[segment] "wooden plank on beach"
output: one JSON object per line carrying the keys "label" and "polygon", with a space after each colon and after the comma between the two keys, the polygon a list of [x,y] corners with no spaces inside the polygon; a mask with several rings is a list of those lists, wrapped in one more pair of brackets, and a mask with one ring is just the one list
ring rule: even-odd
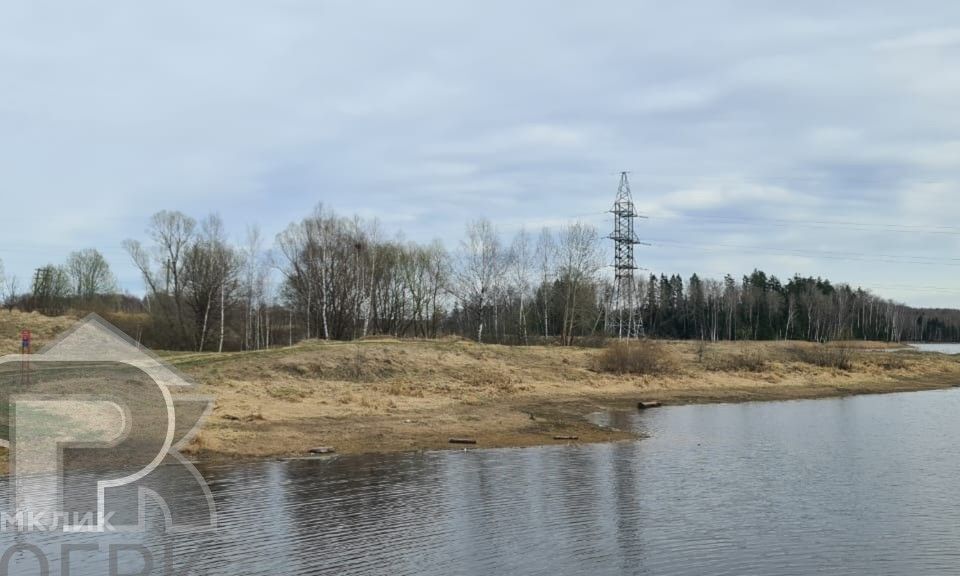
{"label": "wooden plank on beach", "polygon": [[448,443],[455,444],[477,444],[477,441],[475,439],[467,438],[450,438]]}
{"label": "wooden plank on beach", "polygon": [[640,401],[637,406],[640,410],[651,408],[660,407],[662,406],[661,402],[657,401]]}
{"label": "wooden plank on beach", "polygon": [[569,435],[556,435],[552,438],[555,440],[579,440],[579,436]]}

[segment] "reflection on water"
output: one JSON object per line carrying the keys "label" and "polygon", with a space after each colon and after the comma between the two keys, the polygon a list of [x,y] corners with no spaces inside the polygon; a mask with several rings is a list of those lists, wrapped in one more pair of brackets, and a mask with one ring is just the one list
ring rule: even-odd
{"label": "reflection on water", "polygon": [[[960,574],[960,508],[954,488],[960,473],[959,389],[943,391],[811,401],[670,407],[637,413],[596,416],[618,427],[636,427],[652,436],[645,441],[585,446],[414,454],[212,466],[202,469],[219,504],[221,529],[213,534],[168,540],[173,561],[207,574],[425,574],[429,575],[552,574]],[[106,574],[106,552],[73,553],[73,574]],[[160,558],[165,541],[139,536]],[[125,573],[136,573],[139,565],[128,554]],[[32,535],[21,535],[19,542],[50,542]],[[51,573],[58,573],[58,556],[52,555]],[[25,560],[14,573],[30,573]]]}

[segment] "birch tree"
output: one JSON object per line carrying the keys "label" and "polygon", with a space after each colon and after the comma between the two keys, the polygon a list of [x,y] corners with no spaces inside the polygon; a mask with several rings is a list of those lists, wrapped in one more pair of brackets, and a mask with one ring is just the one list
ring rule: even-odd
{"label": "birch tree", "polygon": [[563,227],[560,233],[559,250],[559,272],[564,281],[564,298],[562,340],[564,344],[569,345],[573,343],[575,325],[581,301],[578,299],[586,286],[592,282],[601,265],[599,245],[599,236],[595,228],[580,222]]}
{"label": "birch tree", "polygon": [[550,338],[550,324],[549,320],[551,303],[550,296],[552,292],[549,288],[550,278],[554,272],[556,252],[556,245],[553,234],[546,227],[541,230],[537,243],[535,255],[539,273],[543,327],[543,338]]}
{"label": "birch tree", "polygon": [[456,294],[465,310],[471,310],[476,327],[476,337],[478,342],[483,342],[485,314],[490,303],[495,297],[494,290],[503,267],[503,259],[499,240],[489,220],[483,219],[472,222],[466,227],[466,239],[462,242],[456,276]]}
{"label": "birch tree", "polygon": [[529,236],[524,228],[521,228],[514,238],[509,253],[509,264],[511,279],[516,290],[518,299],[518,328],[519,334],[524,343],[528,343],[526,308],[526,298],[530,288],[530,275],[531,265],[530,242]]}

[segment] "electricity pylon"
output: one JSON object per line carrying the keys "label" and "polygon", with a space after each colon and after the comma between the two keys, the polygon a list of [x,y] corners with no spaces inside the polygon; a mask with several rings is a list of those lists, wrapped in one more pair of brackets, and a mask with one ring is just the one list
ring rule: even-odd
{"label": "electricity pylon", "polygon": [[614,309],[616,316],[615,332],[619,338],[635,338],[643,335],[643,324],[639,310],[634,272],[637,268],[634,256],[634,247],[641,243],[637,238],[634,231],[634,222],[638,215],[635,210],[627,172],[621,172],[617,196],[611,212],[614,216],[614,232],[608,237],[614,241],[614,265],[615,274],[614,297]]}

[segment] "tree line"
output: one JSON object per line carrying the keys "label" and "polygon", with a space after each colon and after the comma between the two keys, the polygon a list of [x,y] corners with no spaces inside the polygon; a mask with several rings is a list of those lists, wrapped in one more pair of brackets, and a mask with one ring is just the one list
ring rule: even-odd
{"label": "tree line", "polygon": [[107,261],[97,249],[84,249],[71,253],[62,265],[48,264],[36,269],[25,291],[21,288],[21,279],[14,275],[5,275],[2,261],[0,261],[0,301],[7,310],[17,308],[29,311],[37,310],[49,315],[60,315],[71,309],[101,310],[136,309],[140,306],[135,298],[119,294],[116,280]]}
{"label": "tree line", "polygon": [[842,339],[960,341],[960,310],[915,309],[844,284],[798,275],[784,282],[757,269],[739,279],[729,275],[721,279],[659,275],[637,275],[630,299],[618,298],[605,260],[604,239],[595,227],[578,221],[533,234],[523,229],[505,240],[487,219],[468,223],[462,240],[452,251],[439,241],[418,243],[387,236],[375,221],[341,216],[320,205],[308,216],[289,225],[268,244],[253,226],[241,244],[228,239],[221,219],[214,214],[198,221],[178,211],[161,211],[150,219],[144,239],[127,239],[122,245],[143,279],[143,297],[117,293],[115,279],[105,259],[94,249],[73,252],[64,264],[38,268],[27,290],[20,290],[17,278],[3,276],[0,264],[0,296],[6,306],[52,314],[97,310],[137,339],[152,347],[206,351],[249,350],[291,344],[306,339],[352,339],[384,334],[400,338],[433,338],[454,335],[485,342],[516,344],[553,342],[565,345],[594,343],[616,333],[616,324],[625,314],[639,322],[646,337],[715,340],[800,339],[818,341]]}
{"label": "tree line", "polygon": [[824,342],[831,340],[854,339],[898,341],[960,342],[960,311],[945,309],[918,309],[878,297],[861,288],[854,288],[846,284],[833,284],[828,280],[797,275],[785,282],[758,269],[738,280],[728,274],[722,280],[702,279],[694,273],[685,286],[681,276],[651,276],[644,280],[642,313],[648,333],[663,338],[689,338],[713,340],[750,339],[754,340],[795,339]]}

